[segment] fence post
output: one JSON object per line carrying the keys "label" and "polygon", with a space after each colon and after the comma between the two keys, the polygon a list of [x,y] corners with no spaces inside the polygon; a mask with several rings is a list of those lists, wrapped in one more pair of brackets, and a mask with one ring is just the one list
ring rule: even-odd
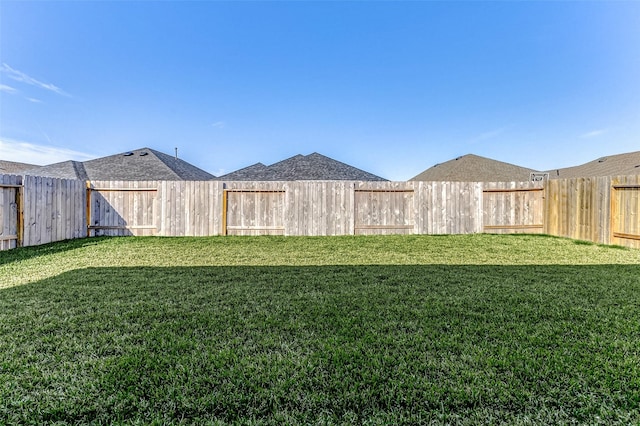
{"label": "fence post", "polygon": [[91,236],[91,227],[90,229],[91,223],[91,183],[88,179],[86,182],[86,236],[89,237]]}
{"label": "fence post", "polygon": [[16,243],[17,247],[23,247],[24,231],[24,212],[23,203],[24,191],[24,187],[23,176],[19,177],[19,178],[17,183],[21,186],[16,189],[16,195],[17,220],[17,239]]}
{"label": "fence post", "polygon": [[350,186],[350,193],[349,195],[351,203],[352,208],[351,229],[352,227],[351,232],[352,235],[356,235],[356,231],[355,227],[356,219],[357,208],[356,203],[355,191],[357,183],[353,182]]}
{"label": "fence post", "polygon": [[[228,193],[227,189],[224,189],[223,188],[222,197],[222,218],[221,222],[222,224],[221,235],[226,236],[227,234],[227,211]],[[224,188],[224,184],[223,187]]]}

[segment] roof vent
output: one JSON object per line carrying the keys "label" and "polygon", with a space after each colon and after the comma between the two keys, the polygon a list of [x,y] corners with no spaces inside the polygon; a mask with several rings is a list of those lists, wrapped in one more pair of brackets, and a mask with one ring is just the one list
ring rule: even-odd
{"label": "roof vent", "polygon": [[640,168],[640,164],[635,166],[633,167],[635,168]]}
{"label": "roof vent", "polygon": [[597,160],[600,164],[601,163],[603,162],[606,161],[607,158],[606,157],[602,157]]}
{"label": "roof vent", "polygon": [[142,152],[138,155],[143,156],[147,156],[148,154],[148,152]]}
{"label": "roof vent", "polygon": [[132,156],[134,155],[133,152],[127,152],[122,155],[126,157],[128,156]]}

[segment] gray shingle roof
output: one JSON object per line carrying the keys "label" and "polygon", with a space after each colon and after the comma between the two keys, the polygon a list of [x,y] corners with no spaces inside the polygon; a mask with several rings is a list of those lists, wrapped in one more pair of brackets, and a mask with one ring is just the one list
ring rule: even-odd
{"label": "gray shingle roof", "polygon": [[41,176],[46,177],[68,179],[74,179],[87,180],[87,175],[82,162],[74,161],[66,161],[44,166],[39,166],[23,171],[23,174],[28,175]]}
{"label": "gray shingle roof", "polygon": [[25,171],[25,174],[59,178],[89,180],[122,180],[126,181],[139,180],[212,180],[214,176],[203,170],[196,167],[185,161],[149,148],[143,148],[127,152],[83,162],[68,161],[40,167]]}
{"label": "gray shingle roof", "polygon": [[613,176],[640,175],[640,151],[632,152],[602,157],[587,163],[577,166],[551,170],[547,171],[550,179],[562,179],[580,177]]}
{"label": "gray shingle roof", "polygon": [[8,161],[4,160],[0,160],[0,174],[22,174],[26,170],[32,169],[40,167],[36,165],[24,163]]}
{"label": "gray shingle roof", "polygon": [[531,173],[536,172],[535,170],[471,154],[468,154],[440,164],[437,164],[414,177],[409,181],[455,181],[478,182],[517,181],[529,181],[531,178]]}
{"label": "gray shingle roof", "polygon": [[386,179],[317,153],[313,153],[305,156],[299,154],[268,166],[258,163],[220,177],[219,180],[255,180],[278,181],[319,180],[344,180],[367,181],[386,181]]}
{"label": "gray shingle roof", "polygon": [[263,178],[269,175],[268,167],[261,163],[257,163],[241,169],[240,169],[222,176],[216,179],[222,180],[233,181],[258,181],[267,180]]}
{"label": "gray shingle roof", "polygon": [[179,177],[179,180],[211,180],[215,178],[215,176],[183,160],[167,154],[151,149],[146,148],[140,151],[148,151],[153,154]]}

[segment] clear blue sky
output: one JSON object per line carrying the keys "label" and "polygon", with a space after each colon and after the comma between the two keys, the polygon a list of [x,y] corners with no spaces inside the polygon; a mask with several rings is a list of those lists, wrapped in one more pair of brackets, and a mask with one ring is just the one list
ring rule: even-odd
{"label": "clear blue sky", "polygon": [[640,150],[640,1],[490,2],[245,1],[241,2],[0,1],[0,7],[0,159],[41,164],[70,159],[82,160],[147,146],[171,154],[177,146],[181,158],[217,175],[259,162],[269,164],[299,153],[320,153],[393,180],[406,180],[433,165],[470,152],[540,170],[580,164],[604,155]]}

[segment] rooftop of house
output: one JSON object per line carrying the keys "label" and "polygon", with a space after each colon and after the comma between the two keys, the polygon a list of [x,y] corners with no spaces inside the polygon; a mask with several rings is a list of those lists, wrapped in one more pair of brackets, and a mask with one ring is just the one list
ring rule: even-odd
{"label": "rooftop of house", "polygon": [[634,152],[626,153],[602,157],[578,166],[549,170],[545,172],[549,174],[549,179],[561,179],[581,177],[612,176],[617,176],[636,175],[640,174],[640,150]]}
{"label": "rooftop of house", "polygon": [[69,161],[36,167],[24,171],[25,174],[59,178],[89,180],[121,180],[125,181],[144,180],[211,180],[215,176],[183,160],[149,148],[142,148],[126,152],[83,162]]}
{"label": "rooftop of house", "polygon": [[0,160],[0,174],[23,174],[24,171],[27,170],[39,167],[38,165],[24,163],[8,161],[4,160]]}
{"label": "rooftop of house", "polygon": [[81,162],[70,160],[68,161],[61,162],[43,166],[36,166],[30,169],[24,170],[23,173],[27,175],[41,176],[46,177],[66,179],[76,179],[87,180],[88,178]]}
{"label": "rooftop of house", "polygon": [[[44,166],[0,160],[0,174],[26,174],[58,178],[89,180],[199,180],[254,181],[334,180],[373,181],[386,181],[386,179],[317,153],[306,155],[296,155],[268,166],[262,163],[257,163],[216,178],[211,174],[183,160],[149,148],[143,148],[87,161],[66,161]],[[550,170],[543,172],[472,154],[467,154],[434,166],[413,177],[410,181],[471,181],[480,182],[503,181],[530,181],[533,176],[548,173],[550,179],[601,176],[640,175],[640,151],[602,157],[578,166]]]}
{"label": "rooftop of house", "polygon": [[268,166],[258,163],[219,177],[218,179],[230,181],[237,180],[272,181],[328,180],[378,181],[386,181],[386,179],[317,153],[306,155],[296,155]]}
{"label": "rooftop of house", "polygon": [[235,181],[258,181],[267,180],[264,176],[270,176],[270,172],[268,171],[268,167],[262,163],[257,163],[224,175],[216,179],[222,180]]}
{"label": "rooftop of house", "polygon": [[479,182],[510,181],[527,181],[531,180],[531,173],[536,173],[535,170],[496,160],[472,154],[467,154],[445,162],[437,164],[414,177],[409,181],[456,181]]}

